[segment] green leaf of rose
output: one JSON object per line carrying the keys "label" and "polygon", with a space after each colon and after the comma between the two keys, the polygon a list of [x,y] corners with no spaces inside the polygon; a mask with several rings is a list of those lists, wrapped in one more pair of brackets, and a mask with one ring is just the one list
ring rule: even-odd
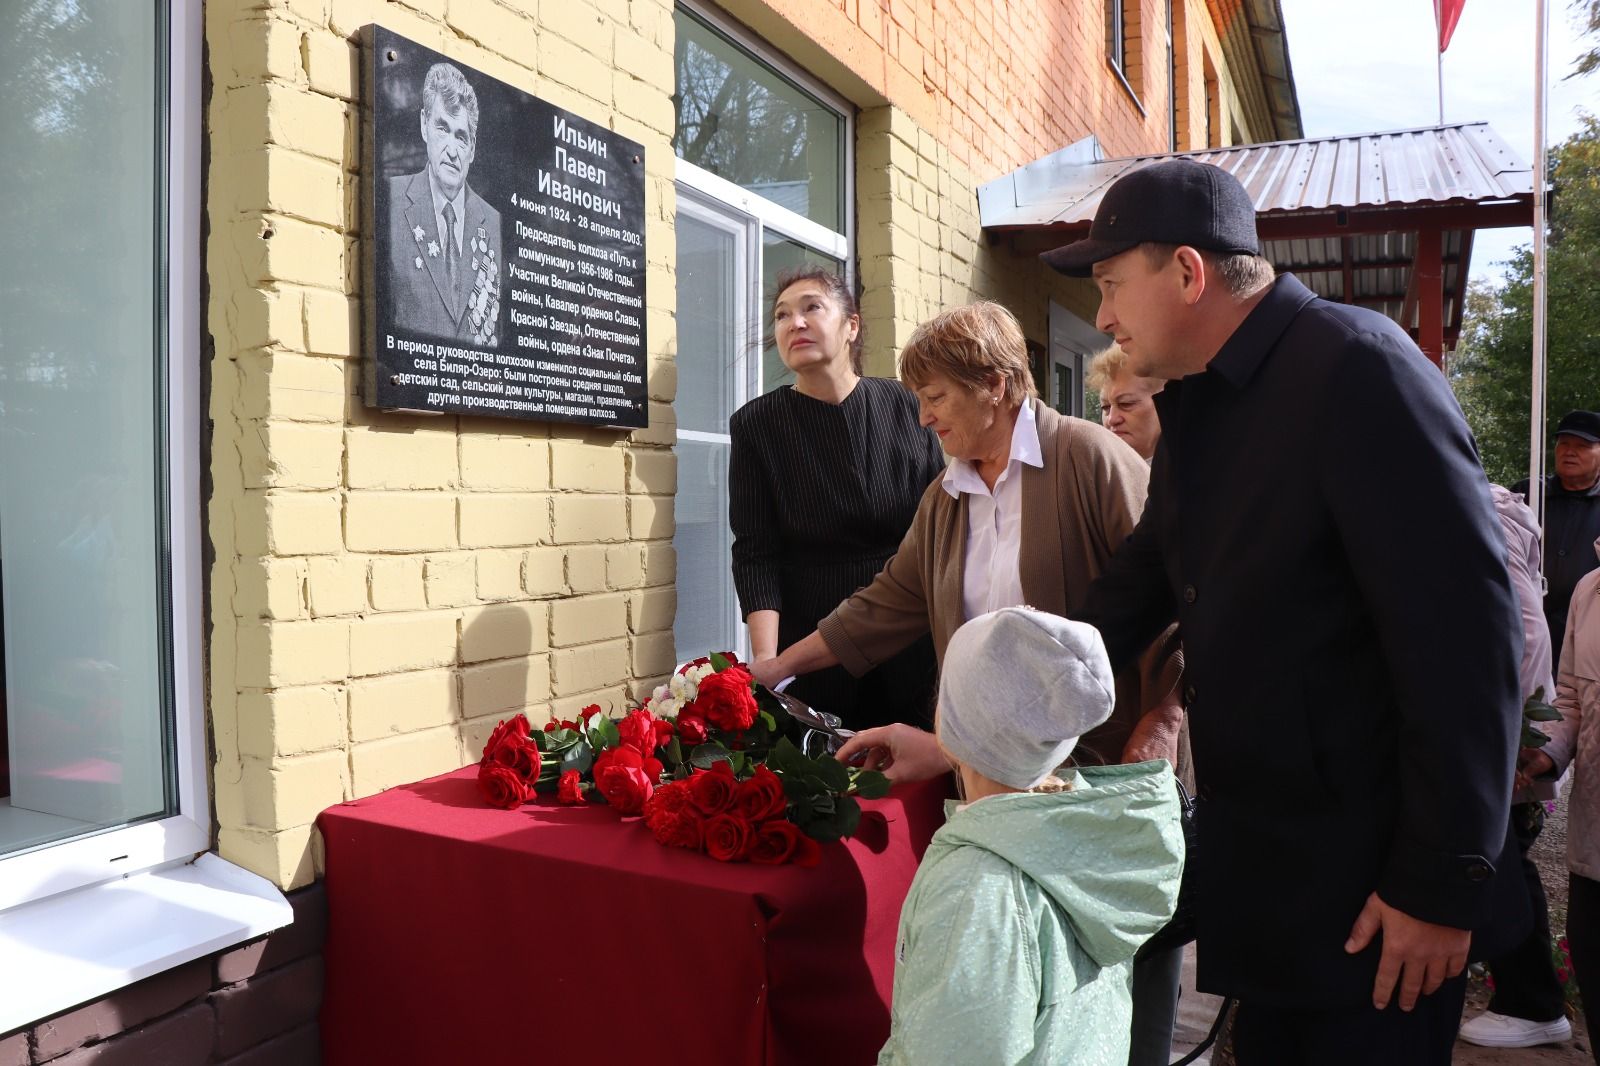
{"label": "green leaf of rose", "polygon": [[850,770],[842,763],[827,754],[809,761],[811,770],[824,784],[830,790],[841,793],[848,791],[850,787]]}
{"label": "green leaf of rose", "polygon": [[870,799],[882,798],[888,794],[892,786],[890,782],[885,775],[877,771],[857,770],[852,773],[852,781],[855,794],[863,798]]}
{"label": "green leaf of rose", "polygon": [[588,745],[579,743],[571,746],[559,754],[558,761],[558,775],[569,770],[575,770],[582,774],[588,773],[593,764],[594,758],[593,751]]}
{"label": "green leaf of rose", "polygon": [[709,661],[716,672],[721,672],[729,668],[732,664],[721,652],[712,652],[709,656]]}
{"label": "green leaf of rose", "polygon": [[767,766],[778,774],[803,773],[809,761],[804,756],[787,737],[780,737],[772,747],[767,756]]}
{"label": "green leaf of rose", "polygon": [[838,801],[838,805],[835,823],[839,828],[840,835],[844,837],[850,837],[855,834],[859,826],[861,814],[860,807],[853,798],[843,797]]}
{"label": "green leaf of rose", "polygon": [[690,754],[689,761],[692,766],[698,769],[707,770],[717,761],[726,761],[732,765],[732,752],[722,745],[715,742],[708,742],[696,746]]}

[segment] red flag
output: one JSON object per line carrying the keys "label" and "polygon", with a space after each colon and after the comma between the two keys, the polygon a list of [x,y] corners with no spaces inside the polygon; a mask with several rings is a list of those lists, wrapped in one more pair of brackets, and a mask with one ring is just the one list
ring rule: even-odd
{"label": "red flag", "polygon": [[1434,0],[1436,19],[1439,35],[1438,49],[1441,54],[1447,49],[1454,31],[1460,19],[1465,0]]}

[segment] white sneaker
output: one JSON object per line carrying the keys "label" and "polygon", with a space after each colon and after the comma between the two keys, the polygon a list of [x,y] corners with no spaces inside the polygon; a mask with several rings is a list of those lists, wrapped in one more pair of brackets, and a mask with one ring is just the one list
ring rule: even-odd
{"label": "white sneaker", "polygon": [[1572,1032],[1569,1021],[1563,1016],[1547,1022],[1536,1022],[1487,1011],[1464,1023],[1460,1028],[1459,1037],[1471,1044],[1488,1047],[1521,1048],[1562,1042],[1571,1039]]}

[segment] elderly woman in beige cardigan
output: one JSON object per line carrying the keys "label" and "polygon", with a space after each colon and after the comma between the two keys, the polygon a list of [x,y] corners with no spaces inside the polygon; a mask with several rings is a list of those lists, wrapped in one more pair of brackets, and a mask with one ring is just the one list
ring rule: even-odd
{"label": "elderly woman in beige cardigan", "polygon": [[[930,631],[940,664],[954,632],[967,620],[1005,607],[1025,604],[1054,615],[1070,616],[1143,511],[1149,474],[1144,460],[1109,431],[1086,421],[1062,416],[1039,402],[1030,374],[1024,338],[1014,317],[999,304],[982,302],[947,311],[917,328],[901,356],[900,378],[918,397],[922,424],[934,430],[951,462],[944,475],[929,486],[901,546],[870,585],[856,592],[820,622],[817,631],[751,670],[765,684],[839,663],[858,676]],[[1075,761],[1104,764],[1164,758],[1175,764],[1182,713],[1175,696],[1182,658],[1170,633],[1140,664],[1118,677],[1113,716],[1079,740]],[[1130,1066],[1168,1062],[1181,959],[1180,949],[1144,958],[1134,966]],[[898,779],[928,778],[950,770],[931,733],[900,724],[864,730],[843,746],[841,759],[865,752],[865,764]]]}
{"label": "elderly woman in beige cardigan", "polygon": [[[1089,422],[1060,415],[1038,401],[1020,328],[1012,314],[997,303],[979,302],[942,313],[917,329],[901,356],[900,378],[918,397],[922,423],[933,429],[953,463],[927,488],[906,538],[878,576],[820,622],[817,631],[775,657],[753,664],[752,674],[765,685],[839,663],[858,676],[930,632],[940,663],[952,634],[970,617],[1022,603],[1053,614],[1070,615],[1116,549],[1132,530],[1143,508],[1148,477],[1146,464],[1110,432]],[[1145,665],[1118,678],[1118,703],[1111,719],[1081,739],[1078,760],[1106,763],[1174,757],[1181,712],[1175,696],[1180,654],[1167,650],[1147,656]],[[927,778],[949,770],[930,734],[906,725],[864,730],[841,755],[867,751],[867,763],[898,779]]]}

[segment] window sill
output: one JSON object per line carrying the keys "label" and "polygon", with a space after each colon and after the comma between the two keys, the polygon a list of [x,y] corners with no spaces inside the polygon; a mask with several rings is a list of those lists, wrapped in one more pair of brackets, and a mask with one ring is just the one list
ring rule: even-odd
{"label": "window sill", "polygon": [[1108,56],[1106,61],[1108,67],[1141,115],[1148,118],[1148,114],[1138,95],[1134,90],[1126,77],[1125,73],[1115,60]]}
{"label": "window sill", "polygon": [[208,852],[192,862],[134,874],[26,904],[0,914],[0,1033],[7,1033],[170,968],[257,937],[293,922],[292,906],[271,883]]}

